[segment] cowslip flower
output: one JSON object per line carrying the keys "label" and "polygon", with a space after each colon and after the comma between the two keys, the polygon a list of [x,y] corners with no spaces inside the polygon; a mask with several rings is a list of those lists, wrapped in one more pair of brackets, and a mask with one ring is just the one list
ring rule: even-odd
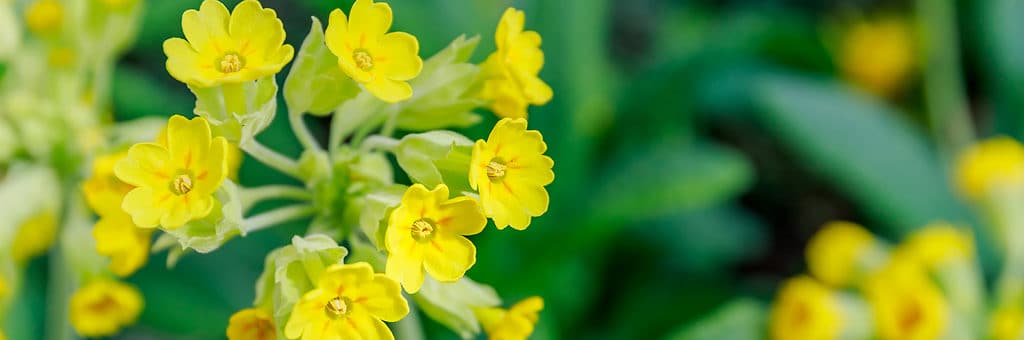
{"label": "cowslip flower", "polygon": [[229,340],[272,340],[276,339],[276,329],[274,324],[272,315],[266,310],[259,308],[249,308],[238,311],[231,316],[226,332],[226,335]]}
{"label": "cowslip flower", "polygon": [[937,339],[945,333],[950,316],[948,304],[940,289],[931,281],[924,269],[911,261],[896,257],[885,268],[865,283],[864,292],[871,306],[879,335],[883,339]]}
{"label": "cowslip flower", "polygon": [[770,312],[770,333],[773,339],[785,340],[790,339],[837,339],[843,328],[842,310],[834,291],[811,278],[804,276],[799,276],[786,281],[778,293]]}
{"label": "cowslip flower", "polygon": [[227,142],[223,137],[211,138],[210,126],[204,118],[198,117],[189,120],[176,114],[168,121],[167,146],[156,143],[141,143],[133,145],[128,151],[127,157],[115,164],[115,173],[119,179],[136,187],[125,196],[121,208],[131,215],[134,223],[140,227],[151,228],[158,226],[174,229],[192,220],[208,216],[214,205],[212,194],[218,189],[225,177],[227,170],[226,154]]}
{"label": "cowslip flower", "polygon": [[11,245],[11,254],[16,263],[23,263],[35,257],[43,254],[48,250],[55,240],[57,231],[57,222],[56,215],[51,211],[43,211],[32,216],[25,220],[18,228]]}
{"label": "cowslip flower", "polygon": [[967,197],[973,199],[979,199],[999,186],[1019,186],[1024,183],[1024,146],[1010,137],[994,137],[967,148],[958,158],[955,169],[955,178],[958,189]]}
{"label": "cowslip flower", "polygon": [[867,273],[884,265],[886,254],[884,247],[872,234],[861,226],[853,223],[842,221],[835,221],[827,224],[810,239],[806,251],[806,259],[810,273],[816,278],[834,287],[843,287],[856,283]]}
{"label": "cowslip flower", "polygon": [[1024,332],[1024,309],[1017,306],[1001,306],[991,314],[988,327],[989,331],[990,339],[997,340],[1018,340]]}
{"label": "cowslip flower", "polygon": [[69,307],[70,321],[72,326],[79,335],[85,337],[102,337],[114,335],[122,328],[135,322],[143,307],[142,296],[135,287],[112,280],[100,279],[82,287],[72,295]]}
{"label": "cowslip flower", "polygon": [[974,256],[974,244],[973,239],[969,233],[946,223],[934,223],[912,233],[896,250],[902,256],[910,260],[918,262],[926,268],[937,268],[950,261],[961,260],[972,260]]}
{"label": "cowslip flower", "polygon": [[516,230],[523,230],[530,224],[532,217],[539,216],[547,211],[549,203],[549,195],[544,187],[554,181],[553,160],[544,154],[547,147],[540,132],[533,130],[527,130],[527,121],[521,118],[517,119],[504,118],[496,124],[486,141],[479,140],[474,144],[469,175],[469,181],[472,188],[479,191],[481,203],[487,216],[492,218],[499,230],[511,225]]}
{"label": "cowslip flower", "polygon": [[858,22],[848,29],[843,36],[838,57],[838,64],[844,77],[856,85],[877,95],[888,96],[898,94],[905,85],[915,66],[913,33],[907,21],[895,18],[888,18],[883,20]]}
{"label": "cowslip flower", "polygon": [[413,90],[407,81],[416,77],[421,71],[423,63],[418,54],[419,50],[418,40],[412,35],[402,32],[388,32],[392,23],[392,12],[388,3],[376,3],[372,0],[357,0],[353,5],[348,17],[338,8],[330,13],[329,22],[325,32],[325,42],[330,51],[337,56],[339,65],[345,74],[361,84],[372,94],[383,101],[393,103],[408,99],[412,96]]}
{"label": "cowslip flower", "polygon": [[59,0],[38,0],[31,3],[25,10],[25,17],[26,25],[30,31],[39,36],[51,36],[59,33],[62,27],[64,19],[64,7]]}
{"label": "cowslip flower", "polygon": [[524,31],[525,12],[508,7],[500,20],[495,33],[496,51],[489,56],[482,66],[483,72],[487,78],[480,93],[481,98],[492,101],[491,108],[498,116],[509,118],[526,118],[528,104],[543,105],[550,101],[553,95],[553,90],[537,76],[544,65],[544,55],[540,47],[542,40],[540,35],[534,31]]}
{"label": "cowslip flower", "polygon": [[110,271],[121,277],[129,276],[143,266],[148,260],[152,230],[139,228],[133,223],[131,218],[128,214],[121,212],[102,216],[93,228],[93,236],[96,241],[96,249],[99,254],[110,257]]}
{"label": "cowslip flower", "polygon": [[91,176],[83,183],[83,191],[88,205],[97,215],[104,216],[123,212],[121,205],[124,197],[133,187],[122,181],[114,174],[115,164],[128,155],[125,151],[111,154],[97,157],[93,160]]}
{"label": "cowslip flower", "polygon": [[[238,177],[241,165],[244,159],[244,152],[237,146],[239,145],[229,142],[227,144],[227,152],[225,157],[227,164],[227,173],[226,177],[237,183],[238,181]],[[159,133],[156,139],[156,143],[167,147],[167,128],[165,125]]]}
{"label": "cowslip flower", "polygon": [[543,299],[535,296],[523,300],[517,303],[507,310],[496,307],[482,308],[473,310],[490,339],[497,340],[525,340],[533,333],[535,326],[539,319],[539,312],[543,309],[544,305]]}
{"label": "cowslip flower", "polygon": [[293,308],[284,330],[285,336],[289,339],[315,340],[324,339],[394,339],[394,335],[384,322],[395,322],[405,317],[409,312],[408,304],[401,294],[401,289],[398,283],[382,274],[375,273],[366,261],[353,264],[338,264],[328,267],[320,277],[315,288],[303,295]]}
{"label": "cowslip flower", "polygon": [[386,264],[386,275],[400,282],[407,292],[412,293],[418,292],[424,280],[424,271],[440,282],[454,282],[461,278],[476,262],[476,247],[463,235],[473,235],[481,232],[486,225],[486,219],[477,201],[469,197],[463,196],[449,199],[449,188],[441,183],[431,191],[421,184],[414,184],[404,193],[400,205],[391,213],[385,235],[385,243],[389,254]]}
{"label": "cowslip flower", "polygon": [[294,48],[290,45],[284,44],[285,34],[282,23],[273,9],[263,8],[258,0],[242,0],[231,13],[219,0],[205,0],[198,10],[187,10],[182,17],[182,29],[186,39],[170,38],[164,42],[163,49],[168,58],[166,67],[171,76],[184,83],[202,88],[251,81],[278,73],[294,57]]}

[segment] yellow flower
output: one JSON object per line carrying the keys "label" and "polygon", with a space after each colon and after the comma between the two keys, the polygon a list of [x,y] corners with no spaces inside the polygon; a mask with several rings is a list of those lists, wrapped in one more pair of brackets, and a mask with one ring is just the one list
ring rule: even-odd
{"label": "yellow flower", "polygon": [[940,222],[931,224],[913,233],[897,249],[901,256],[905,256],[909,260],[917,261],[926,268],[936,268],[943,264],[953,260],[974,259],[974,246],[973,239],[968,232],[959,229],[949,224]]}
{"label": "yellow flower", "polygon": [[210,126],[204,118],[198,117],[191,120],[177,115],[170,118],[168,125],[168,142],[166,146],[155,143],[141,143],[133,145],[128,151],[127,157],[115,164],[115,173],[119,179],[136,187],[127,194],[122,204],[122,209],[131,215],[135,224],[141,227],[150,228],[160,225],[169,229],[174,229],[192,220],[207,216],[214,205],[212,194],[218,189],[225,177],[227,169],[226,154],[227,142],[223,137],[211,138]]}
{"label": "yellow flower", "polygon": [[226,333],[228,340],[272,340],[276,339],[276,331],[272,315],[264,309],[256,308],[247,308],[239,311],[232,315],[230,319]]}
{"label": "yellow flower", "polygon": [[834,287],[843,287],[855,283],[872,265],[871,260],[885,260],[876,258],[875,254],[884,252],[878,251],[880,245],[873,235],[861,226],[853,223],[841,221],[835,221],[827,224],[811,238],[806,249],[806,257],[810,273],[819,280]]}
{"label": "yellow flower", "polygon": [[917,340],[936,339],[944,334],[949,316],[948,304],[939,288],[930,280],[923,268],[906,259],[895,257],[887,267],[866,282],[864,292],[871,306],[875,320],[875,324],[882,339]]}
{"label": "yellow flower", "polygon": [[491,108],[498,116],[509,118],[526,118],[528,104],[543,105],[550,101],[553,95],[552,89],[537,76],[544,65],[544,55],[540,48],[542,38],[536,31],[524,31],[525,12],[508,7],[500,20],[495,33],[496,51],[489,56],[482,66],[483,71],[487,78],[480,93],[481,98],[492,101]]}
{"label": "yellow flower", "polygon": [[469,181],[472,188],[479,191],[482,205],[487,216],[492,218],[499,230],[511,225],[514,229],[523,230],[530,224],[532,217],[539,216],[547,211],[549,203],[549,195],[544,187],[554,181],[553,161],[550,157],[543,155],[547,147],[540,132],[533,130],[527,130],[527,121],[523,119],[511,119],[506,118],[498,122],[490,134],[487,141],[478,140],[474,146],[469,174]]}
{"label": "yellow flower", "polygon": [[992,189],[1006,185],[1018,186],[1024,183],[1024,146],[1010,137],[996,137],[984,141],[969,148],[960,155],[956,164],[956,183],[960,191],[969,198],[977,199],[989,193]]}
{"label": "yellow flower", "polygon": [[114,335],[122,328],[135,322],[143,307],[142,297],[136,288],[126,284],[111,280],[101,279],[82,287],[72,295],[69,310],[71,324],[79,335],[85,337],[102,337]]}
{"label": "yellow flower", "polygon": [[372,0],[357,0],[352,7],[348,18],[339,8],[331,12],[328,26],[325,33],[325,43],[332,53],[337,56],[340,68],[351,78],[364,85],[367,90],[381,100],[393,103],[408,99],[412,96],[412,89],[407,81],[413,79],[421,72],[423,61],[418,55],[419,45],[416,37],[404,32],[388,32],[392,23],[392,12],[388,3],[376,3]]}
{"label": "yellow flower", "polygon": [[1018,307],[1008,306],[1004,306],[995,310],[991,316],[989,323],[989,331],[992,340],[1017,340],[1024,336],[1024,310]]}
{"label": "yellow flower", "polygon": [[11,289],[8,283],[6,278],[4,276],[0,275],[0,301],[4,301],[7,297],[9,297],[11,293]]}
{"label": "yellow flower", "polygon": [[105,216],[124,212],[121,208],[123,197],[134,188],[118,179],[114,172],[115,164],[128,155],[125,151],[112,154],[98,157],[93,160],[91,177],[84,182],[83,187],[83,191],[88,205],[97,215]]}
{"label": "yellow flower", "polygon": [[[235,144],[228,141],[227,148],[226,159],[228,172],[226,177],[234,182],[238,182],[238,177],[241,165],[244,158],[244,152]],[[167,145],[167,128],[165,125],[159,133],[155,143],[165,146]]]}
{"label": "yellow flower", "polygon": [[238,4],[231,13],[219,0],[205,0],[198,10],[187,10],[182,17],[182,29],[186,39],[172,38],[164,41],[163,48],[168,58],[166,68],[175,79],[193,86],[206,87],[247,82],[278,73],[293,58],[294,52],[292,45],[284,44],[285,34],[282,23],[273,9],[265,9],[257,0],[245,0]]}
{"label": "yellow flower", "polygon": [[476,309],[474,312],[491,340],[525,340],[533,333],[535,326],[539,319],[539,313],[544,307],[544,302],[542,298],[534,296],[523,300],[517,303],[507,310],[501,308],[493,307]]}
{"label": "yellow flower", "polygon": [[842,39],[838,64],[845,77],[858,86],[870,92],[883,96],[895,95],[902,89],[914,67],[914,56],[912,32],[907,21],[891,18],[872,22],[860,22],[852,26]]}
{"label": "yellow flower", "polygon": [[100,0],[100,3],[112,9],[116,10],[120,10],[130,8],[140,1],[138,0]]}
{"label": "yellow flower", "polygon": [[795,340],[804,339],[837,339],[843,327],[842,311],[834,291],[811,278],[804,276],[799,276],[785,281],[775,300],[770,313],[770,331],[772,339],[781,340],[791,339]]}
{"label": "yellow flower", "polygon": [[294,306],[284,331],[288,339],[316,340],[325,339],[394,339],[393,334],[384,322],[395,322],[405,317],[409,312],[409,305],[402,296],[399,284],[382,274],[376,274],[368,263],[360,262],[353,264],[339,264],[330,266],[320,277],[316,288],[304,294]]}
{"label": "yellow flower", "polygon": [[400,282],[407,292],[414,293],[418,292],[424,280],[424,270],[440,282],[454,282],[461,278],[469,268],[475,264],[476,247],[464,235],[473,235],[481,232],[487,223],[477,200],[464,196],[449,199],[449,188],[441,183],[433,190],[429,190],[421,184],[415,184],[406,191],[402,198],[400,206],[391,213],[386,232],[386,247],[389,253],[386,265],[386,275]]}
{"label": "yellow flower", "polygon": [[113,273],[122,277],[129,276],[143,266],[147,261],[150,250],[150,243],[152,230],[139,228],[133,223],[130,216],[123,212],[119,212],[101,217],[94,227],[93,232],[98,253],[111,258],[110,268]]}
{"label": "yellow flower", "polygon": [[53,243],[55,239],[57,231],[57,222],[55,214],[50,211],[43,211],[29,218],[19,226],[12,243],[12,255],[15,261],[19,263],[23,263],[34,257],[45,253]]}
{"label": "yellow flower", "polygon": [[25,16],[26,24],[30,31],[39,36],[48,36],[56,34],[60,32],[64,18],[64,7],[58,0],[38,0],[31,3],[25,10]]}

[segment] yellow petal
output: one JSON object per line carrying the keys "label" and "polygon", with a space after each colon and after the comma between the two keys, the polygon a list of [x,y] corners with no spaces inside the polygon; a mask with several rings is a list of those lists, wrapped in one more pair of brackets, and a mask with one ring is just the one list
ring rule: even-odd
{"label": "yellow petal", "polygon": [[553,96],[553,92],[551,88],[538,77],[534,75],[512,68],[513,78],[517,79],[521,86],[525,97],[531,104],[538,105],[543,105],[550,101]]}
{"label": "yellow petal", "polygon": [[469,240],[462,236],[439,233],[430,241],[431,246],[425,247],[424,262],[426,271],[433,277],[441,282],[454,282],[463,277],[466,271],[475,264],[476,248]]}
{"label": "yellow petal", "polygon": [[391,26],[392,22],[392,11],[390,7],[387,3],[376,3],[372,0],[357,0],[353,5],[350,12],[350,18],[348,30],[356,34],[366,35],[367,39],[375,40],[383,36]]}
{"label": "yellow petal", "polygon": [[171,76],[180,81],[188,83],[194,82],[203,77],[198,67],[199,63],[199,54],[186,40],[179,38],[171,38],[166,40],[163,45],[164,54],[168,57],[166,67]]}
{"label": "yellow petal", "polygon": [[365,283],[358,288],[358,296],[353,299],[361,306],[374,316],[388,322],[396,322],[406,316],[409,312],[409,307],[407,301],[402,297],[399,283],[389,278],[382,274],[374,274],[372,281]]}
{"label": "yellow petal", "polygon": [[213,0],[206,0],[202,3],[199,11],[193,10],[189,10],[184,13],[182,17],[182,30],[187,40],[198,50],[202,50],[206,49],[208,45],[218,40],[222,40],[228,37],[227,29],[230,15],[227,8],[219,1]]}
{"label": "yellow petal", "polygon": [[413,247],[413,249],[397,252],[390,253],[387,259],[385,273],[387,277],[401,283],[402,287],[410,294],[414,294],[419,291],[424,279],[423,256],[420,247]]}
{"label": "yellow petal", "polygon": [[383,57],[386,58],[382,63],[387,70],[387,77],[393,80],[405,81],[415,78],[421,71],[423,64],[422,59],[418,56],[419,48],[419,44],[416,38],[408,33],[400,32],[393,32],[385,35],[382,43]]}
{"label": "yellow petal", "polygon": [[506,178],[506,182],[511,182],[509,185],[512,189],[513,194],[517,197],[519,202],[523,205],[525,212],[532,216],[539,216],[543,214],[547,211],[549,203],[549,196],[546,190],[543,186],[526,183],[516,183],[511,181],[511,179]]}
{"label": "yellow petal", "polygon": [[441,205],[436,222],[439,226],[439,232],[448,233],[454,235],[472,235],[480,233],[486,225],[486,219],[479,204],[475,199],[466,196],[462,196],[449,200]]}
{"label": "yellow petal", "polygon": [[275,10],[268,8],[263,8],[259,1],[247,0],[240,3],[234,8],[229,20],[229,32],[231,37],[242,42],[239,53],[249,55],[256,51],[255,55],[263,55],[270,54],[284,43],[285,35],[282,22],[278,19]]}
{"label": "yellow petal", "polygon": [[345,322],[337,322],[340,333],[339,340],[346,339],[368,339],[393,340],[394,337],[390,329],[380,320],[365,312],[356,310],[346,317]]}
{"label": "yellow petal", "polygon": [[174,196],[165,202],[167,209],[161,218],[160,223],[164,228],[173,229],[180,227],[192,219],[192,207],[182,197]]}
{"label": "yellow petal", "polygon": [[318,287],[330,290],[337,290],[338,287],[356,287],[372,281],[374,273],[373,269],[368,263],[362,262],[351,264],[339,264],[333,265],[327,268],[318,281]]}
{"label": "yellow petal", "polygon": [[196,181],[193,191],[196,195],[208,195],[212,194],[220,187],[227,175],[228,171],[228,162],[227,158],[228,148],[226,139],[222,137],[215,137],[209,147],[209,151],[206,154],[206,158],[201,160],[194,173]]}
{"label": "yellow petal", "polygon": [[495,41],[499,50],[504,49],[515,36],[522,32],[525,22],[525,13],[510,7],[503,13],[495,33]]}
{"label": "yellow petal", "polygon": [[156,227],[160,224],[160,220],[165,213],[166,209],[162,204],[171,198],[173,194],[168,191],[160,192],[158,197],[155,191],[148,187],[137,187],[127,194],[122,204],[122,209],[132,216],[132,220],[137,226],[145,228],[152,228]]}
{"label": "yellow petal", "polygon": [[[197,170],[199,163],[208,158],[206,153],[210,150],[211,136],[211,131],[206,119],[199,117],[189,120],[184,117],[176,114],[169,119],[167,129],[169,154],[175,165],[188,170]],[[221,153],[221,161],[223,161],[223,153]]]}
{"label": "yellow petal", "polygon": [[167,166],[170,159],[169,154],[165,148],[153,143],[138,143],[129,148],[127,157],[119,161],[115,166],[114,171],[116,175],[121,181],[134,186],[145,186],[156,187],[165,186],[170,180],[170,175],[164,170]]}
{"label": "yellow petal", "polygon": [[123,213],[121,214],[115,214],[100,218],[94,226],[92,233],[96,242],[96,246],[97,252],[104,255],[108,255],[131,248],[133,244],[134,229],[136,228],[129,215]]}

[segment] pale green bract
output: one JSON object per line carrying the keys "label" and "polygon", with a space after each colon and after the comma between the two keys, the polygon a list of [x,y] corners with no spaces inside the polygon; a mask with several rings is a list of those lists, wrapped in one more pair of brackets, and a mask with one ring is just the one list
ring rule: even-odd
{"label": "pale green bract", "polygon": [[284,97],[289,107],[289,111],[298,114],[305,112],[320,116],[330,115],[343,102],[356,96],[360,91],[358,85],[342,73],[338,65],[337,57],[328,50],[324,42],[324,34],[322,25],[318,19],[313,17],[310,31],[299,50],[287,79],[284,84]]}

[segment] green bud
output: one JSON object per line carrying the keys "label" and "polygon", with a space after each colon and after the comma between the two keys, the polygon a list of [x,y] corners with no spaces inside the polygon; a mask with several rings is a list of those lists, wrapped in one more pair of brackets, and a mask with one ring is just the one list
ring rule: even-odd
{"label": "green bud", "polygon": [[[167,230],[154,242],[153,251],[168,249],[168,265],[172,266],[183,255],[186,250],[192,250],[201,253],[208,253],[215,250],[234,237],[240,235],[244,236],[242,202],[239,196],[237,185],[226,179],[215,194],[215,201],[213,210],[207,217],[189,222],[178,228]],[[175,243],[180,246],[174,248]]]}
{"label": "green bud", "polygon": [[461,35],[447,47],[424,62],[423,69],[418,77],[409,82],[414,91],[413,97],[403,105],[397,119],[397,126],[402,129],[414,131],[421,131],[451,127],[467,127],[477,123],[481,118],[471,111],[487,103],[467,95],[473,89],[477,75],[480,71],[478,66],[466,62],[479,43],[479,36],[468,39]]}
{"label": "green bud", "polygon": [[358,85],[342,73],[338,64],[338,59],[325,45],[322,25],[318,19],[313,17],[310,31],[298,52],[290,72],[284,84],[284,96],[290,110],[294,112],[309,112],[315,115],[326,115],[332,113],[343,102],[356,96],[360,91]]}
{"label": "green bud", "polygon": [[241,145],[253,139],[258,134],[267,128],[273,120],[277,109],[277,95],[278,87],[273,76],[268,76],[253,82],[246,82],[238,84],[227,84],[208,88],[188,87],[197,97],[194,113],[207,119],[211,125],[215,136],[223,136],[230,142]]}
{"label": "green bud", "polygon": [[481,332],[480,323],[473,312],[473,308],[497,306],[501,304],[501,300],[493,288],[473,281],[466,276],[454,283],[440,283],[427,275],[419,293],[412,296],[414,300],[427,316],[452,330],[464,339],[473,338]]}
{"label": "green bud", "polygon": [[473,141],[464,136],[454,132],[441,130],[423,133],[406,135],[398,144],[394,151],[398,163],[414,182],[421,183],[430,188],[443,183],[449,186],[451,192],[455,193],[466,192],[472,192],[468,182],[468,174],[472,152]]}
{"label": "green bud", "polygon": [[387,225],[387,218],[390,214],[390,211],[399,205],[407,187],[403,185],[396,184],[383,187],[370,192],[363,196],[353,199],[357,202],[353,205],[360,207],[359,222],[360,229],[374,244],[378,250],[383,250],[385,245],[384,241],[384,237]]}
{"label": "green bud", "polygon": [[320,150],[306,150],[301,156],[298,162],[299,166],[299,175],[308,182],[315,182],[330,175],[331,169],[330,162],[326,153]]}

